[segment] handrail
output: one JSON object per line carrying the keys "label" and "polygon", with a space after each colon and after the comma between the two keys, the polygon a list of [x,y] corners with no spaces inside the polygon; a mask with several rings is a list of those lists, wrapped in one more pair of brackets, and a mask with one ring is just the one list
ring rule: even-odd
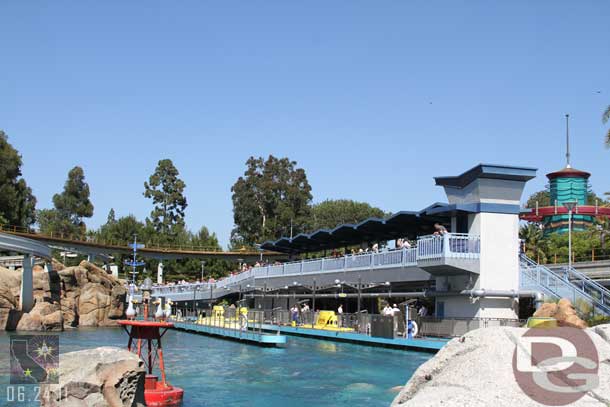
{"label": "handrail", "polygon": [[[571,272],[566,269],[567,275],[561,276],[550,269],[528,258],[525,254],[520,254],[521,274],[521,283],[522,287],[527,287],[527,282],[522,280],[525,278],[549,295],[558,299],[565,297],[571,299],[576,307],[576,300],[580,299],[584,300],[607,315],[610,315],[610,292],[602,286],[578,272],[572,273],[582,286],[575,284],[569,277]],[[593,293],[594,293],[600,294],[598,299]]]}
{"label": "handrail", "polygon": [[417,246],[409,248],[351,254],[339,257],[328,257],[317,259],[308,259],[278,264],[254,267],[244,272],[221,279],[215,285],[219,287],[225,287],[250,278],[266,278],[292,276],[351,270],[378,269],[394,267],[401,267],[416,266],[421,259],[427,261],[446,257],[464,259],[478,259],[480,254],[480,236],[458,233],[448,233],[444,235],[431,235],[419,238]]}

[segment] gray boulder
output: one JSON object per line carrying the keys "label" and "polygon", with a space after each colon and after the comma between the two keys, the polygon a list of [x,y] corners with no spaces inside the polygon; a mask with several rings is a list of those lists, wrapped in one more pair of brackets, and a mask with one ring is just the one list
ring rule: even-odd
{"label": "gray boulder", "polygon": [[[467,406],[471,407],[482,406],[506,407],[540,406],[523,392],[514,378],[512,363],[516,339],[524,334],[528,329],[520,328],[497,327],[478,329],[450,341],[431,359],[419,367],[393,402],[392,407],[413,406],[421,407],[432,406]],[[610,401],[610,344],[590,329],[585,331],[595,344],[599,357],[599,386],[594,390],[595,394],[587,395],[571,405],[578,406],[607,406]]]}
{"label": "gray boulder", "polygon": [[79,406],[100,407],[127,407],[144,406],[144,386],[145,372],[142,361],[134,354],[126,350],[114,347],[101,347],[93,349],[61,354],[59,368],[59,384],[48,384],[41,386],[41,406],[54,407],[75,407]]}

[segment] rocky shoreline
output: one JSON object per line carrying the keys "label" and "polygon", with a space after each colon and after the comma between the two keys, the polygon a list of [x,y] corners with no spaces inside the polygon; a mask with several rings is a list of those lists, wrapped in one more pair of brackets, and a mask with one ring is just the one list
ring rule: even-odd
{"label": "rocky shoreline", "polygon": [[21,284],[21,271],[8,269],[0,267],[0,329],[26,331],[59,331],[80,326],[86,327],[109,326],[117,325],[116,321],[124,316],[127,293],[123,283],[102,269],[84,260],[78,266],[66,267],[57,262],[53,262],[53,270],[48,273],[38,266],[33,269],[34,308],[28,313],[23,313],[18,310]]}

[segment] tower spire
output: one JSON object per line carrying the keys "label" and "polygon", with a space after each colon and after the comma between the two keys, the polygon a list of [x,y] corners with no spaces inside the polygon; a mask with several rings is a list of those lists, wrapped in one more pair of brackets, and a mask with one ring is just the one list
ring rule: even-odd
{"label": "tower spire", "polygon": [[566,120],[566,168],[571,168],[570,155],[569,131],[569,114],[565,114]]}

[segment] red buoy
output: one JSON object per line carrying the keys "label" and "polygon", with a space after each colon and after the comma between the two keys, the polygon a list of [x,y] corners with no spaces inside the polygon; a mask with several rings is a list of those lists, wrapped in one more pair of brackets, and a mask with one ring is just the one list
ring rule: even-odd
{"label": "red buoy", "polygon": [[[173,323],[161,321],[150,321],[120,320],[119,323],[129,335],[128,348],[129,351],[135,351],[144,362],[147,368],[147,374],[145,380],[145,389],[144,393],[146,405],[150,407],[172,407],[181,405],[183,398],[183,389],[170,385],[167,381],[164,367],[163,352],[161,339],[168,329],[173,326]],[[157,376],[153,375],[153,368],[157,364],[162,377],[160,382]],[[145,357],[142,357],[143,350],[141,346],[146,344]]]}

